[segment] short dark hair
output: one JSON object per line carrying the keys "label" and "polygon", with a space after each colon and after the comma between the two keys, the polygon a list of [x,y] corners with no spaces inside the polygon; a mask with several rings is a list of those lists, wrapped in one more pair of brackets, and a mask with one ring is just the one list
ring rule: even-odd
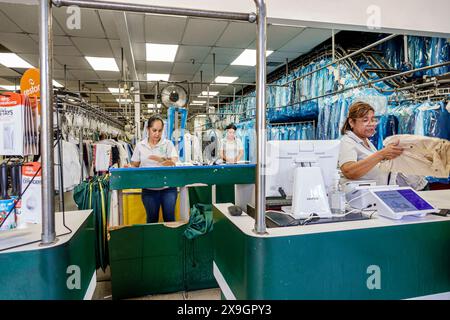
{"label": "short dark hair", "polygon": [[225,129],[227,130],[230,129],[234,129],[236,132],[237,128],[234,124],[230,124],[228,125],[227,125]]}
{"label": "short dark hair", "polygon": [[164,121],[162,117],[160,115],[156,114],[154,115],[153,115],[148,119],[148,123],[147,127],[150,128],[156,120],[157,121],[161,121],[163,128],[164,126]]}

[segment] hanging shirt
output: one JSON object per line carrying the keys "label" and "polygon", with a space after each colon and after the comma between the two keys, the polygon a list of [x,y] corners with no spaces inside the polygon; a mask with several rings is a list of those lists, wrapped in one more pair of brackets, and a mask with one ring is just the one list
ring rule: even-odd
{"label": "hanging shirt", "polygon": [[162,139],[154,146],[150,146],[147,140],[143,140],[137,144],[131,159],[132,162],[140,162],[140,167],[159,167],[163,166],[158,162],[148,158],[153,155],[155,156],[167,158],[177,158],[178,154],[176,149],[171,141],[166,139]]}
{"label": "hanging shirt", "polygon": [[230,159],[236,159],[240,151],[243,151],[243,145],[240,139],[236,138],[233,140],[229,140],[226,138],[222,140],[222,143],[220,147],[220,151],[223,151],[224,153],[225,158]]}
{"label": "hanging shirt", "polygon": [[[339,156],[338,163],[339,167],[348,162],[356,162],[364,159],[378,151],[373,144],[367,139],[366,140],[369,146],[366,146],[361,138],[349,130],[344,135],[341,140]],[[388,172],[383,172],[380,168],[378,163],[375,167],[363,176],[357,180],[375,180],[378,185],[388,185]],[[342,184],[350,180],[348,179],[343,179]]]}
{"label": "hanging shirt", "polygon": [[405,174],[437,177],[444,178],[448,178],[450,174],[450,141],[443,139],[411,135],[399,135],[389,137],[384,140],[384,146],[398,140],[400,145],[404,150],[400,156],[394,159],[385,161],[380,165],[380,169],[389,172],[397,172]]}

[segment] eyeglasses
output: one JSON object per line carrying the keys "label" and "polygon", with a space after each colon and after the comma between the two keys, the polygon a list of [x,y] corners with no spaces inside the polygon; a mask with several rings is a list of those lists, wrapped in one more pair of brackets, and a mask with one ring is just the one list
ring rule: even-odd
{"label": "eyeglasses", "polygon": [[374,123],[372,124],[376,124],[380,121],[378,119],[374,118],[360,118],[355,120],[362,122],[364,125],[368,125]]}

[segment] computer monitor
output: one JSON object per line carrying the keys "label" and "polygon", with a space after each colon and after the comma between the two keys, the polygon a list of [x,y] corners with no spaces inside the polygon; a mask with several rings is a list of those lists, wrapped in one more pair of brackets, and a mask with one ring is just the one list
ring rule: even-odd
{"label": "computer monitor", "polygon": [[280,141],[268,141],[266,145],[266,197],[281,197],[280,188],[283,190],[287,197],[292,197],[293,193],[294,177],[294,171],[301,163],[316,162],[321,169],[326,190],[328,191],[332,185],[337,168],[340,140],[282,140]]}

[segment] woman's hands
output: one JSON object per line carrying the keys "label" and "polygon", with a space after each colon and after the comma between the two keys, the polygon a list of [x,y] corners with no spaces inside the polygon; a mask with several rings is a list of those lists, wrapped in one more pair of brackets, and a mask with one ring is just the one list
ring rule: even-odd
{"label": "woman's hands", "polygon": [[147,158],[154,161],[155,161],[159,163],[163,166],[174,166],[176,165],[173,159],[161,157],[154,155],[152,155]]}
{"label": "woman's hands", "polygon": [[391,160],[396,158],[402,154],[403,150],[404,149],[398,146],[399,142],[398,139],[397,141],[384,147],[381,151],[380,149],[380,153],[383,157],[383,160],[388,159],[386,160]]}
{"label": "woman's hands", "polygon": [[162,157],[161,157],[154,155],[150,155],[148,158],[148,159],[161,163],[165,161],[166,160]]}

